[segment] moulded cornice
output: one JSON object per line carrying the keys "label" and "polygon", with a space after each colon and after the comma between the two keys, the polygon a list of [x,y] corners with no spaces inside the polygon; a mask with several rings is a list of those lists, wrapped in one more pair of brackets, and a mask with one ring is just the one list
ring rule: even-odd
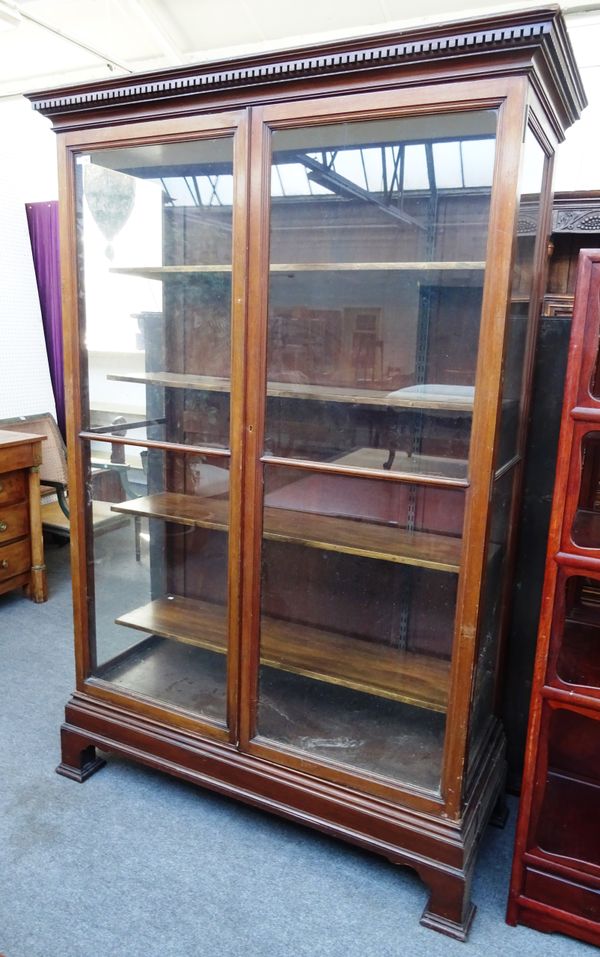
{"label": "moulded cornice", "polygon": [[558,135],[578,118],[586,100],[562,17],[557,6],[405,31],[275,53],[108,79],[66,88],[27,94],[35,109],[52,118],[83,111],[119,108],[183,97],[203,98],[220,91],[263,88],[275,90],[295,81],[317,80],[338,75],[382,74],[395,69],[402,84],[402,71],[423,63],[438,64],[467,59],[476,73],[476,61],[484,56],[497,64],[487,64],[486,72],[503,72],[506,55],[518,52],[519,68],[532,73],[538,89],[544,89],[559,122],[555,124]]}

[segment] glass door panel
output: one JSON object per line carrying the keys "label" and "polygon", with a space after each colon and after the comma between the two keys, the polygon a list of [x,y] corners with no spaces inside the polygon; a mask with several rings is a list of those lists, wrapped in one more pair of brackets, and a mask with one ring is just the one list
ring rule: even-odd
{"label": "glass door panel", "polygon": [[528,127],[524,144],[519,184],[520,198],[517,233],[515,244],[515,258],[513,266],[510,308],[508,312],[503,374],[502,404],[499,434],[495,465],[497,471],[514,459],[518,450],[523,385],[523,378],[526,371],[528,352],[528,339],[531,327],[531,302],[536,274],[536,257],[543,225],[540,218],[544,215],[543,192],[548,162],[548,156],[538,141],[532,129]]}
{"label": "glass door panel", "polygon": [[259,686],[256,734],[270,746],[292,749],[319,762],[436,792],[440,786],[462,537],[494,158],[497,115],[493,110],[421,117],[391,118],[272,132],[271,201]]}
{"label": "glass door panel", "polygon": [[78,224],[80,245],[80,281],[85,294],[85,343],[89,379],[84,414],[85,424],[93,429],[103,429],[115,421],[133,437],[225,448],[229,447],[229,422],[233,180],[233,137],[96,151],[77,157]]}
{"label": "glass door panel", "polygon": [[266,465],[262,563],[261,646],[258,734],[316,757],[393,778],[399,775],[420,787],[434,789],[438,786],[448,695],[457,581],[461,558],[464,491],[426,487]]}
{"label": "glass door panel", "polygon": [[562,612],[553,626],[553,640],[560,643],[556,664],[556,676],[563,682],[588,688],[593,693],[600,693],[600,582],[593,578],[570,574],[565,581],[559,581],[559,587],[564,587],[564,615]]}
{"label": "glass door panel", "polygon": [[[600,866],[600,830],[598,826],[598,802],[600,794],[600,738],[597,720],[585,714],[556,707],[548,717],[548,752],[546,778],[541,809],[534,835],[535,844],[547,853],[559,857],[564,864],[573,862],[598,873]],[[596,906],[590,919],[600,920],[600,907],[596,897]]]}
{"label": "glass door panel", "polygon": [[572,541],[576,546],[587,549],[595,549],[600,548],[600,431],[590,431],[581,438],[580,456],[581,460],[581,476],[579,500],[573,522],[571,533]]}
{"label": "glass door panel", "polygon": [[469,449],[495,143],[496,111],[482,111],[431,117],[391,119],[274,132],[271,183],[271,253],[269,309],[266,452],[273,455],[379,469],[466,478]]}
{"label": "glass door panel", "polygon": [[223,727],[228,721],[230,399],[232,298],[233,164],[234,138],[229,130],[223,135],[184,141],[93,150],[76,156],[76,180],[82,362],[82,415],[85,438],[88,544],[90,676],[115,689],[164,707],[179,709]]}
{"label": "glass door panel", "polygon": [[124,461],[121,465],[89,462],[88,487],[91,498],[88,508],[92,531],[90,552],[95,614],[92,625],[92,675],[126,691],[224,723],[226,712],[228,610],[227,603],[229,516],[229,459],[179,454],[124,446]]}

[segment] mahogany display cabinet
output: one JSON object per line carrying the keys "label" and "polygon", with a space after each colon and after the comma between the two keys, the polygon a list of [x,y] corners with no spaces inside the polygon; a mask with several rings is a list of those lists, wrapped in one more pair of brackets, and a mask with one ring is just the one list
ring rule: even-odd
{"label": "mahogany display cabinet", "polygon": [[559,931],[600,946],[600,830],[597,823],[600,803],[600,377],[598,355],[600,324],[600,250],[583,250],[580,255],[551,520],[528,733],[526,758],[507,919],[510,924],[522,923],[547,931]]}
{"label": "mahogany display cabinet", "polygon": [[[431,892],[421,923],[463,939],[473,916],[470,884],[478,842],[502,791],[505,764],[498,692],[534,337],[548,233],[552,152],[586,103],[562,18],[551,8],[141,76],[118,78],[30,96],[35,108],[51,118],[59,138],[77,681],[62,730],[62,774],[82,781],[104,763],[95,753],[113,751],[352,842],[417,871]],[[112,508],[129,523],[97,538],[90,524],[90,464],[112,448],[122,448]],[[527,225],[519,230],[521,204],[527,207]]]}

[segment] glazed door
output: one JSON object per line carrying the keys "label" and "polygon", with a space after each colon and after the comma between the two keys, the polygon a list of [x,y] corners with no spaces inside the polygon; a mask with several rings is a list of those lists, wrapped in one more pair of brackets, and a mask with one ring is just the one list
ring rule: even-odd
{"label": "glazed door", "polygon": [[[88,641],[80,658],[82,677],[94,694],[135,700],[139,709],[164,714],[178,723],[202,723],[208,733],[222,737],[236,734],[238,545],[231,542],[230,527],[238,523],[241,425],[232,392],[242,393],[236,362],[243,320],[245,131],[234,114],[223,118],[185,124],[154,126],[152,144],[145,142],[143,125],[126,131],[123,139],[78,148],[74,154],[79,289],[81,420],[73,441],[84,479],[78,495],[87,525],[87,556],[80,556],[80,571],[87,583],[87,599],[78,613],[86,620]],[[238,230],[243,237],[235,267],[233,253]]]}
{"label": "glazed door", "polygon": [[262,143],[264,192],[254,196],[253,214],[263,223],[260,249],[251,269],[252,300],[257,312],[250,324],[251,349],[262,357],[250,391],[250,440],[256,451],[256,484],[249,494],[256,513],[253,590],[246,604],[245,621],[253,621],[254,669],[246,690],[248,748],[270,758],[384,794],[400,786],[439,801],[454,646],[462,625],[457,611],[474,413],[478,395],[478,357],[498,119],[498,109],[440,110],[417,116],[381,109],[370,118],[356,112],[336,117],[334,107],[322,106],[320,119],[293,122],[280,107],[255,120],[252,144]]}

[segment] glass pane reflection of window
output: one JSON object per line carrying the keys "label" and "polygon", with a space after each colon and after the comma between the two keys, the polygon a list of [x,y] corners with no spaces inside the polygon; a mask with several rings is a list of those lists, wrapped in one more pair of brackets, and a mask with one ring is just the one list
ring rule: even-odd
{"label": "glass pane reflection of window", "polygon": [[489,111],[421,118],[398,118],[273,132],[267,403],[266,454],[337,463],[343,466],[427,473],[465,479],[467,472],[491,190],[491,164],[478,164],[480,186],[465,186],[461,149],[467,142],[481,143],[484,157],[493,157],[496,113]]}

